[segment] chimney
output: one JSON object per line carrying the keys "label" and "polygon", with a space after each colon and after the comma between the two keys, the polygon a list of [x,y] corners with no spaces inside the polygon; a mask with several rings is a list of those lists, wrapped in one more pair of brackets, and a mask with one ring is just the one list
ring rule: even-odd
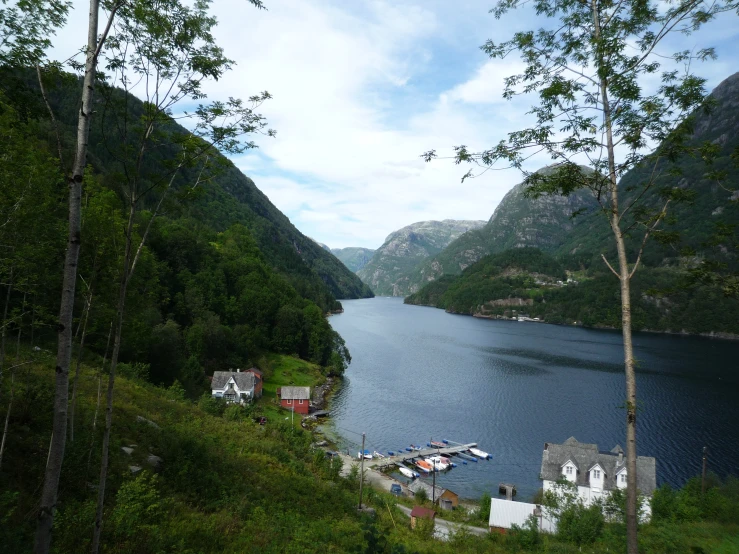
{"label": "chimney", "polygon": [[239,369],[238,367],[236,370],[237,373],[240,373],[241,371],[240,367]]}
{"label": "chimney", "polygon": [[618,454],[618,461],[617,465],[619,465],[619,466],[623,464],[623,452],[621,449]]}

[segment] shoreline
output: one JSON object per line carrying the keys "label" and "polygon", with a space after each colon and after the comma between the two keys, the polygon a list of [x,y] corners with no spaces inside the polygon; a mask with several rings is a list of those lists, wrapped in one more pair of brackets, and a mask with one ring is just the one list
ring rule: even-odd
{"label": "shoreline", "polygon": [[[643,333],[660,334],[681,337],[698,337],[715,340],[739,341],[739,334],[720,331],[714,331],[695,333],[684,330],[678,331],[668,330],[641,329],[632,331],[635,333]],[[517,322],[519,321],[513,318],[509,318],[495,314],[489,315],[478,313],[473,314],[456,312],[437,307],[437,306],[426,304],[404,303],[406,305],[411,306],[430,307],[438,309],[442,309],[448,314],[467,316],[482,319]],[[587,329],[620,331],[620,328],[604,325],[598,325],[590,326],[579,324],[575,325],[566,323],[556,323],[542,320],[540,321],[523,321],[526,323],[539,323],[569,327],[573,327]]]}

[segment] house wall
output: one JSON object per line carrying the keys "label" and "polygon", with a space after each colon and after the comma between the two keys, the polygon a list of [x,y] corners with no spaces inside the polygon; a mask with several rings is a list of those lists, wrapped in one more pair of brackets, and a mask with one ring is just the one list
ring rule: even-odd
{"label": "house wall", "polygon": [[459,503],[458,495],[450,491],[447,490],[441,495],[440,500],[449,500],[451,503],[453,507],[457,507]]}
{"label": "house wall", "polygon": [[291,410],[294,408],[295,413],[304,414],[309,414],[309,407],[310,403],[309,400],[295,400],[281,399],[281,406],[286,409]]}
{"label": "house wall", "polygon": [[[596,492],[592,491],[589,486],[578,486],[578,495],[584,504],[588,505],[597,499],[603,499],[609,495],[611,491]],[[651,518],[651,497],[642,497],[642,516],[640,520],[643,523],[649,522]],[[545,492],[552,489],[555,483],[553,481],[543,480],[543,491]]]}
{"label": "house wall", "polygon": [[[490,530],[501,529],[511,529],[514,524],[520,526],[525,525],[526,521],[534,512],[538,505],[528,503],[492,498],[489,522]],[[544,513],[538,518],[541,531],[552,532],[556,532],[556,523],[546,517],[546,513]]]}

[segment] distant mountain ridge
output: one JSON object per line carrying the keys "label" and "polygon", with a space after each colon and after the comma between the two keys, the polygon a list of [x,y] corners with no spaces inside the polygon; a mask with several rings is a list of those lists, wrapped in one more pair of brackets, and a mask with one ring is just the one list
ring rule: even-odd
{"label": "distant mountain ridge", "polygon": [[448,244],[469,231],[483,227],[485,221],[449,220],[441,221],[422,221],[404,227],[388,235],[383,244],[374,254],[372,258],[357,274],[377,295],[392,296],[404,296],[413,292],[409,276],[419,263],[443,250]]}
{"label": "distant mountain ridge", "polygon": [[376,251],[375,249],[364,248],[360,247],[347,247],[343,248],[329,249],[333,254],[353,272],[356,273],[364,267],[370,260]]}
{"label": "distant mountain ridge", "polygon": [[[410,292],[415,292],[425,284],[445,275],[457,275],[484,256],[517,247],[534,247],[546,251],[554,251],[567,239],[567,235],[581,220],[571,218],[573,213],[582,208],[596,208],[596,201],[588,191],[581,191],[569,197],[554,195],[532,199],[524,197],[524,183],[519,183],[508,192],[494,211],[488,222],[481,228],[462,235],[437,254],[423,261],[408,278]],[[539,171],[547,171],[546,167]]]}

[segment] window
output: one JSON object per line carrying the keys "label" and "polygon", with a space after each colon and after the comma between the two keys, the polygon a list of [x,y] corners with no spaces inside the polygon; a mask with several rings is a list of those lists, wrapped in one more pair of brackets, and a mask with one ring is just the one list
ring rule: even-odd
{"label": "window", "polygon": [[301,398],[299,401],[299,404],[303,405],[301,404],[303,404],[303,400]]}
{"label": "window", "polygon": [[292,399],[287,399],[287,404],[289,404],[287,405],[292,404]]}
{"label": "window", "polygon": [[573,470],[572,466],[566,466],[566,474],[568,475],[572,475],[573,471],[571,470]]}
{"label": "window", "polygon": [[596,479],[600,479],[601,477],[601,471],[596,469],[595,468],[592,472],[593,478]]}
{"label": "window", "polygon": [[626,482],[626,473],[622,473],[620,476],[620,482],[625,484]]}

